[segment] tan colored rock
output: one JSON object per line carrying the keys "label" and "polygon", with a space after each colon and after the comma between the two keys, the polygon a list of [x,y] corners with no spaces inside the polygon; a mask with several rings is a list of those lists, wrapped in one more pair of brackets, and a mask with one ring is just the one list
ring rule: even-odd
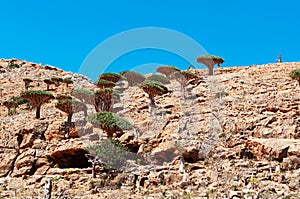
{"label": "tan colored rock", "polygon": [[0,177],[6,176],[13,168],[13,164],[18,155],[17,151],[12,149],[3,149],[5,150],[1,150],[0,157]]}
{"label": "tan colored rock", "polygon": [[14,177],[19,177],[25,175],[34,174],[32,173],[35,166],[36,156],[36,150],[32,149],[28,149],[28,150],[22,152],[18,157],[15,162],[14,169],[12,175]]}
{"label": "tan colored rock", "polygon": [[246,142],[246,146],[248,150],[252,152],[257,159],[260,159],[265,158],[271,160],[273,159],[281,162],[287,155],[296,155],[300,157],[300,141],[295,139],[252,139]]}

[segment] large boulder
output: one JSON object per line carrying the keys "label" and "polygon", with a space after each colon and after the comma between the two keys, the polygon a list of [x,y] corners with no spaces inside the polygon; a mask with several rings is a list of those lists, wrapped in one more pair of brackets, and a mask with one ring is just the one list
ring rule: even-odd
{"label": "large boulder", "polygon": [[277,139],[274,138],[270,139],[252,139],[247,141],[245,145],[248,150],[258,159],[277,160],[277,161],[282,162],[284,157],[285,158],[289,155],[295,155],[299,157],[300,157],[300,140],[292,139]]}

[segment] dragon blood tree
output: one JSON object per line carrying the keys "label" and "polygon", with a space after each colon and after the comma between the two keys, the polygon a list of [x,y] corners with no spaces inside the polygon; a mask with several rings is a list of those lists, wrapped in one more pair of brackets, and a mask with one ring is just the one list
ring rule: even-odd
{"label": "dragon blood tree", "polygon": [[172,76],[175,80],[179,82],[181,86],[181,91],[183,99],[185,99],[185,91],[186,87],[189,83],[189,82],[193,80],[198,79],[198,76],[196,74],[189,71],[180,71],[173,73]]}
{"label": "dragon blood tree", "polygon": [[44,81],[45,84],[46,82],[47,87],[47,91],[51,90],[50,89],[50,86],[56,83],[52,80],[47,78],[47,79],[42,80]]}
{"label": "dragon blood tree", "polygon": [[95,104],[94,104],[96,112],[103,112],[101,111],[111,112],[113,107],[113,96],[114,90],[111,88],[104,88],[102,89],[96,89],[95,92]]}
{"label": "dragon blood tree", "polygon": [[118,82],[122,79],[122,75],[116,73],[110,72],[106,73],[104,73],[99,76],[98,79],[101,79],[106,80],[110,82],[114,82],[114,83]]}
{"label": "dragon blood tree", "polygon": [[70,78],[65,78],[61,81],[66,84],[66,87],[69,87],[69,84],[73,84],[75,82]]}
{"label": "dragon blood tree", "polygon": [[171,77],[171,75],[172,73],[180,71],[179,69],[173,66],[161,66],[157,68],[156,71],[157,72],[158,72],[165,75],[169,80]]}
{"label": "dragon blood tree", "polygon": [[85,115],[86,118],[87,116],[87,106],[82,102],[77,100],[73,100],[67,99],[69,100],[58,100],[58,101],[55,106],[58,109],[64,112],[68,115],[67,121],[67,125],[70,127],[72,123],[72,117],[74,113],[78,112],[83,111]]}
{"label": "dragon blood tree", "polygon": [[213,67],[216,65],[214,64],[218,64],[218,67],[220,67],[220,64],[224,63],[226,61],[221,57],[213,55],[201,55],[201,56],[197,58],[197,62],[200,63],[201,63],[208,67],[209,73],[209,75],[213,75]]}
{"label": "dragon blood tree", "polygon": [[51,79],[54,83],[57,88],[63,81],[63,78],[59,77],[52,77]]}
{"label": "dragon blood tree", "polygon": [[59,94],[54,98],[57,100],[70,100],[73,98],[69,95],[61,94]]}
{"label": "dragon blood tree", "polygon": [[155,96],[167,93],[168,91],[167,87],[157,82],[149,81],[145,81],[141,83],[138,86],[142,89],[148,94],[150,102],[149,107],[149,113],[151,113],[152,107],[155,106]]}
{"label": "dragon blood tree", "polygon": [[117,134],[122,134],[123,132],[124,131],[133,129],[133,125],[125,119],[114,113],[110,112],[99,112],[94,114],[93,114],[88,117],[88,121],[97,127],[99,127],[104,130],[107,134],[108,139],[109,138],[112,138],[115,132]]}
{"label": "dragon blood tree", "polygon": [[82,88],[75,88],[77,89],[73,89],[72,93],[70,94],[74,97],[78,99],[87,104],[94,104],[94,95],[92,91],[88,89]]}
{"label": "dragon blood tree", "polygon": [[122,72],[120,73],[124,78],[125,76],[126,81],[127,81],[129,86],[134,86],[134,84],[137,84],[143,82],[146,78],[141,74],[140,73],[128,70]]}
{"label": "dragon blood tree", "polygon": [[30,78],[25,78],[23,79],[24,85],[26,90],[28,90],[29,87],[31,82],[32,82],[34,81]]}
{"label": "dragon blood tree", "polygon": [[3,106],[4,106],[6,107],[8,111],[8,115],[12,115],[12,114],[16,113],[16,109],[18,106],[17,102],[16,102],[12,100],[8,100],[8,101],[3,102]]}
{"label": "dragon blood tree", "polygon": [[96,84],[97,87],[101,89],[106,88],[113,88],[117,85],[115,83],[104,79],[98,79],[95,84]]}
{"label": "dragon blood tree", "polygon": [[30,103],[32,107],[36,107],[36,118],[39,119],[40,117],[40,113],[41,107],[44,103],[48,103],[50,100],[55,98],[51,93],[42,91],[40,90],[28,90],[21,93],[20,97],[25,99]]}
{"label": "dragon blood tree", "polygon": [[160,83],[163,84],[169,84],[170,82],[170,81],[166,76],[158,74],[154,74],[150,76],[145,79],[147,80]]}

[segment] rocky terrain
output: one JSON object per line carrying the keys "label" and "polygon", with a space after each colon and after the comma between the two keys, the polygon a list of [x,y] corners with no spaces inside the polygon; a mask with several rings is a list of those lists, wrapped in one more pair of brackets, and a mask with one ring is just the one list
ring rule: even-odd
{"label": "rocky terrain", "polygon": [[[146,93],[138,87],[123,88],[121,84],[116,87],[120,92],[120,99],[114,105],[113,112],[125,118],[135,126],[132,131],[125,131],[114,139],[121,143],[134,158],[125,164],[110,168],[101,164],[96,166],[96,178],[92,177],[92,164],[85,155],[90,152],[86,148],[92,144],[97,144],[106,139],[106,134],[100,129],[85,121],[84,114],[80,112],[73,115],[74,128],[68,130],[65,126],[67,115],[55,108],[55,100],[42,106],[40,119],[35,119],[35,111],[25,104],[18,106],[15,114],[8,114],[6,106],[0,106],[0,198],[44,198],[44,188],[47,181],[52,179],[52,198],[231,198],[300,198],[300,117],[300,88],[297,82],[288,76],[293,69],[300,68],[300,63],[279,63],[255,66],[223,68],[215,71],[214,76],[207,76],[207,70],[193,70],[199,77],[199,83],[187,86],[185,99],[181,98],[180,84],[172,79],[170,84],[166,84],[170,92],[156,97],[156,105],[150,115],[148,111],[148,98]],[[94,85],[88,78],[52,67],[13,59],[9,60],[1,59],[0,64],[0,76],[1,104],[25,91],[23,78],[32,78],[29,89],[38,90],[46,90],[46,85],[42,80],[53,77],[70,78],[75,82],[67,87],[66,84],[52,85],[50,92],[55,96],[62,94],[70,94],[74,88],[83,88],[94,89]],[[94,112],[93,105],[88,105],[88,115]],[[18,64],[19,68],[8,68],[10,63]],[[121,154],[116,154],[111,158],[118,159]]]}

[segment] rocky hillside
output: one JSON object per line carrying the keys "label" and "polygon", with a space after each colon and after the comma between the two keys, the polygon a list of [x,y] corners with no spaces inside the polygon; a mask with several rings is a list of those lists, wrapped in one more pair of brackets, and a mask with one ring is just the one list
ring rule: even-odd
{"label": "rocky hillside", "polygon": [[[133,130],[123,131],[115,134],[113,139],[122,145],[122,151],[115,154],[109,154],[105,156],[115,161],[127,158],[126,164],[121,163],[110,167],[104,164],[97,165],[95,179],[92,175],[92,164],[85,155],[92,152],[86,148],[94,144],[101,144],[108,138],[105,132],[85,120],[83,112],[75,113],[72,119],[74,126],[70,128],[66,126],[67,114],[55,108],[56,99],[42,105],[40,119],[35,119],[35,108],[23,103],[12,112],[8,112],[3,103],[15,96],[19,96],[25,90],[23,78],[32,78],[29,89],[46,91],[45,79],[56,77],[72,79],[74,83],[67,86],[66,84],[52,85],[49,91],[55,96],[62,94],[70,94],[74,88],[86,88],[94,91],[93,83],[81,75],[66,72],[51,66],[46,66],[13,59],[0,61],[1,117],[0,126],[0,197],[5,198],[43,198],[45,182],[52,178],[52,198],[59,198],[270,198],[296,198],[300,193],[300,136],[299,131],[300,125],[299,114],[300,96],[298,82],[290,79],[289,74],[293,69],[300,68],[300,63],[284,63],[245,67],[234,67],[217,70],[213,76],[207,76],[205,70],[193,70],[199,77],[198,81],[187,86],[184,99],[182,96],[180,84],[174,80],[165,85],[170,91],[155,98],[156,104],[150,115],[148,95],[138,87],[124,88],[123,84],[116,85],[116,89],[120,91],[119,100],[114,104],[113,112],[127,120],[134,126]],[[95,112],[94,106],[87,104],[89,115]]]}

